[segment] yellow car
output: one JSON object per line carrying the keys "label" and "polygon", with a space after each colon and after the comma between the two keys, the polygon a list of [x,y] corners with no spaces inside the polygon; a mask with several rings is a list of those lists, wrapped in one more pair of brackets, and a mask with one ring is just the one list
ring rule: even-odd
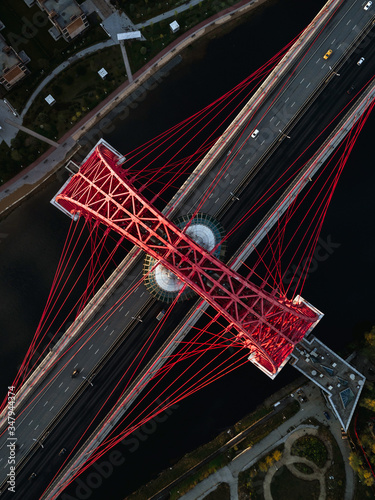
{"label": "yellow car", "polygon": [[333,52],[332,48],[331,50],[330,48],[323,57],[326,61],[329,57],[330,57]]}

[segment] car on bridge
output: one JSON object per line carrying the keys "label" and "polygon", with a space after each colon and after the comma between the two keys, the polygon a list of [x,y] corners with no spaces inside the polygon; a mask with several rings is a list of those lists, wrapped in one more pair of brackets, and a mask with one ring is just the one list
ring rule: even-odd
{"label": "car on bridge", "polygon": [[355,86],[353,85],[347,90],[347,94],[351,94],[355,89]]}
{"label": "car on bridge", "polygon": [[372,1],[368,1],[364,7],[365,12],[366,11],[369,10],[372,5]]}
{"label": "car on bridge", "polygon": [[362,65],[362,63],[366,60],[364,59],[366,58],[362,57],[358,60],[357,64],[358,66]]}
{"label": "car on bridge", "polygon": [[332,49],[329,49],[323,57],[323,59],[327,60],[331,55],[332,55],[333,51]]}
{"label": "car on bridge", "polygon": [[251,137],[255,139],[258,135],[259,134],[259,130],[257,129],[255,129],[251,135]]}

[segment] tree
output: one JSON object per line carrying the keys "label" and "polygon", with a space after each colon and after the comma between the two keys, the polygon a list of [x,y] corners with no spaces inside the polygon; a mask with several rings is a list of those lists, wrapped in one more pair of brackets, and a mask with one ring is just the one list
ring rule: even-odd
{"label": "tree", "polygon": [[353,452],[351,452],[349,456],[349,463],[353,470],[357,473],[361,470],[362,464],[362,460],[357,453]]}
{"label": "tree", "polygon": [[360,401],[360,405],[370,410],[375,412],[375,400],[370,398],[365,398]]}
{"label": "tree", "polygon": [[279,461],[280,460],[282,456],[282,452],[279,450],[275,450],[273,453],[273,458],[275,461]]}
{"label": "tree", "polygon": [[373,347],[375,347],[375,328],[372,328],[372,330],[364,335],[366,343],[370,346]]}
{"label": "tree", "polygon": [[259,468],[261,472],[267,472],[268,468],[267,463],[264,461],[263,461],[259,463]]}
{"label": "tree", "polygon": [[374,484],[374,479],[370,471],[368,470],[364,470],[362,474],[363,482],[364,482],[366,486],[372,486],[373,482]]}
{"label": "tree", "polygon": [[19,162],[22,161],[22,156],[18,150],[14,149],[11,152],[11,158],[15,161]]}

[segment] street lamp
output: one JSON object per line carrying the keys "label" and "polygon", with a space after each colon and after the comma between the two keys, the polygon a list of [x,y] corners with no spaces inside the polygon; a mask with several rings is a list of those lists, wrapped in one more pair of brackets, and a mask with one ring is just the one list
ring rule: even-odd
{"label": "street lamp", "polygon": [[282,135],[281,139],[283,137],[290,139],[291,137],[286,134],[279,129],[279,131]]}
{"label": "street lamp", "polygon": [[43,449],[44,447],[44,445],[37,439],[33,438],[33,440],[37,442]]}
{"label": "street lamp", "polygon": [[93,383],[88,379],[84,376],[82,376],[82,379],[87,380],[87,381],[93,388]]}
{"label": "street lamp", "polygon": [[329,68],[333,73],[334,75],[339,76],[341,75],[334,70],[333,69],[330,65]]}
{"label": "street lamp", "polygon": [[134,317],[132,316],[131,318],[140,322],[143,322],[143,319],[142,321],[141,316]]}

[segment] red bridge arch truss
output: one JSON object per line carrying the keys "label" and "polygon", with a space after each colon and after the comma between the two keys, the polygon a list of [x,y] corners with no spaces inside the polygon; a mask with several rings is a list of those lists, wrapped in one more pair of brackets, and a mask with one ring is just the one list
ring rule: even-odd
{"label": "red bridge arch truss", "polygon": [[226,319],[237,338],[250,350],[253,360],[272,376],[276,374],[295,346],[318,319],[317,313],[304,303],[297,304],[285,298],[280,298],[253,284],[202,248],[171,222],[157,209],[152,206],[126,178],[123,171],[118,165],[118,156],[100,143],[56,199],[61,206],[73,214],[77,213],[88,219],[97,220],[126,238],[156,259],[204,299]]}

